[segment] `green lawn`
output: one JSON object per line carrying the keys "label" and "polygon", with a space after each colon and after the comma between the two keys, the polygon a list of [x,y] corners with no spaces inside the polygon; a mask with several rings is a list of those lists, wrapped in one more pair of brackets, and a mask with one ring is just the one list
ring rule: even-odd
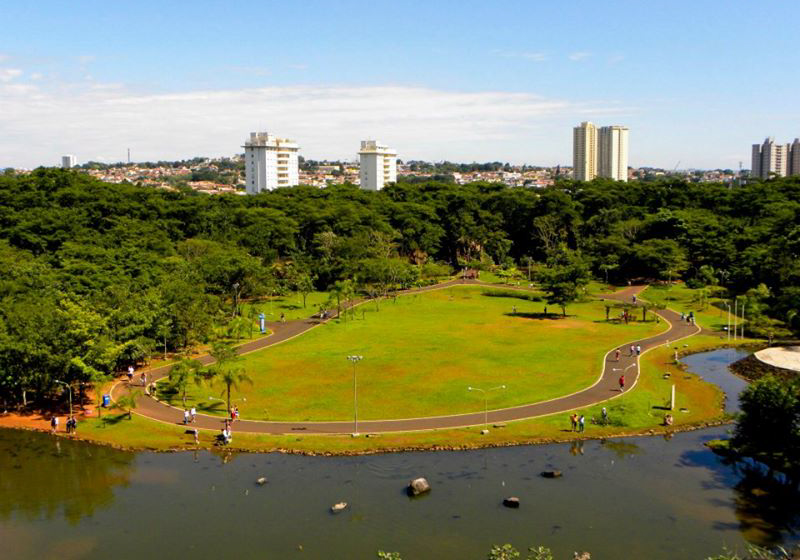
{"label": "green lawn", "polygon": [[650,285],[642,294],[642,299],[664,305],[679,312],[695,312],[697,325],[715,331],[724,332],[728,318],[728,314],[722,299],[718,298],[702,298],[701,290],[688,288],[685,284],[680,283],[669,286],[661,285]]}
{"label": "green lawn", "polygon": [[[347,420],[353,416],[353,370],[345,356],[356,354],[365,356],[358,366],[359,414],[360,419],[397,418],[470,412],[483,409],[482,394],[466,390],[469,385],[485,388],[506,384],[508,389],[491,392],[488,406],[495,408],[540,401],[567,394],[589,386],[598,378],[604,354],[615,346],[660,332],[667,325],[635,322],[627,325],[604,323],[605,309],[600,301],[569,306],[567,318],[559,318],[551,305],[549,319],[540,316],[545,304],[507,297],[489,297],[481,293],[488,288],[453,287],[431,292],[409,295],[381,302],[379,312],[374,301],[360,306],[351,320],[326,324],[280,345],[244,356],[242,364],[255,383],[243,386],[235,395],[243,418],[279,420]],[[192,400],[207,405],[216,403],[224,387],[212,386],[191,389]],[[510,314],[516,305],[517,316]]]}
{"label": "green lawn", "polygon": [[263,300],[252,303],[246,303],[242,305],[244,315],[248,307],[252,306],[256,306],[259,311],[265,313],[267,321],[279,321],[282,312],[287,320],[308,318],[319,311],[319,309],[328,299],[330,295],[326,292],[312,292],[307,294],[305,308],[303,305],[303,296],[299,293],[291,293],[284,295],[267,296]]}

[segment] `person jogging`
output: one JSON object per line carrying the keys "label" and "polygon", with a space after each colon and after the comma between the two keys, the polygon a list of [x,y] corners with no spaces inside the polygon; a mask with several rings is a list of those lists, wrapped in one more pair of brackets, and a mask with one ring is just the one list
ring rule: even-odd
{"label": "person jogging", "polygon": [[625,387],[625,377],[623,373],[620,377],[618,383],[619,381],[620,392],[623,392]]}

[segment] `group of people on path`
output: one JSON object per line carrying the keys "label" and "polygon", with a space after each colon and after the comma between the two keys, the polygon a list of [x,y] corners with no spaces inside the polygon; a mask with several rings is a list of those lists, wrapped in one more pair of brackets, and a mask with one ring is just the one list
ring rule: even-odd
{"label": "group of people on path", "polygon": [[[70,415],[66,422],[66,434],[72,434],[76,433],[77,429],[77,421],[74,416]],[[57,433],[60,421],[58,416],[53,416],[50,421],[51,429],[52,433]]]}
{"label": "group of people on path", "polygon": [[[129,365],[128,368],[127,374],[129,385],[133,385],[134,379],[134,369],[133,365]],[[142,387],[147,387],[147,372],[142,372],[140,376],[140,383]]]}
{"label": "group of people on path", "polygon": [[695,318],[694,313],[695,312],[691,311],[687,314],[685,312],[681,312],[681,321],[686,321],[688,324],[695,325]]}
{"label": "group of people on path", "polygon": [[196,420],[196,409],[194,406],[189,409],[184,409],[184,417],[183,421],[184,425],[188,425],[190,423],[194,423]]}
{"label": "group of people on path", "polygon": [[[628,357],[636,356],[640,356],[642,350],[641,345],[630,345],[629,350]],[[621,356],[622,350],[619,348],[615,350],[615,361],[619,361]]]}

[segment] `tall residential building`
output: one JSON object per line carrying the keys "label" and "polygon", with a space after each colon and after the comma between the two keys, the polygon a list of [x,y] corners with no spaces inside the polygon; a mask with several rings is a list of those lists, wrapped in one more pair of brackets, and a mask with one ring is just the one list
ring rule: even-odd
{"label": "tall residential building", "polygon": [[69,169],[76,166],[76,157],[73,155],[64,155],[61,159],[61,167],[64,169]]}
{"label": "tall residential building", "polygon": [[614,125],[600,128],[598,136],[598,176],[608,178],[619,181],[627,181],[628,177],[628,140],[629,128],[622,126]]}
{"label": "tall residential building", "polygon": [[582,122],[579,127],[574,127],[573,132],[573,171],[574,179],[580,181],[591,181],[597,174],[597,130],[594,124],[590,122]]}
{"label": "tall residential building", "polygon": [[773,137],[767,137],[762,145],[754,144],[752,147],[752,155],[751,176],[763,179],[769,179],[772,174],[782,177],[786,176],[789,168],[790,145],[786,144],[776,144]]}
{"label": "tall residential building", "polygon": [[800,175],[800,139],[795,138],[789,149],[790,155],[789,161],[788,170],[789,175],[795,176]]}
{"label": "tall residential building", "polygon": [[358,153],[360,157],[360,185],[362,189],[371,190],[381,190],[387,183],[396,182],[397,172],[397,153],[392,149],[374,140],[366,140],[361,142],[361,148]]}
{"label": "tall residential building", "polygon": [[243,146],[245,153],[246,190],[248,194],[256,194],[265,190],[273,190],[279,187],[296,186],[299,182],[298,151],[299,147],[294,141],[284,138],[279,138],[266,132],[252,132]]}

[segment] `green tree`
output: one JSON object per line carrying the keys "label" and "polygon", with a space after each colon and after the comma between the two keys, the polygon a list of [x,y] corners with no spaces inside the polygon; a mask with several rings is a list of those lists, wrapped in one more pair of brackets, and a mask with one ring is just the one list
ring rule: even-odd
{"label": "green tree", "polygon": [[742,392],[739,399],[741,411],[736,424],[732,445],[742,455],[751,457],[766,464],[771,468],[787,474],[796,484],[800,482],[800,382],[796,380],[784,380],[771,376],[767,376],[752,383]]}
{"label": "green tree", "polygon": [[197,360],[189,358],[187,354],[170,369],[168,378],[173,387],[181,394],[182,402],[184,409],[186,406],[186,395],[189,383],[194,382],[199,384],[202,381],[204,368],[203,364]]}
{"label": "green tree", "polygon": [[589,283],[590,277],[589,268],[582,256],[578,253],[562,247],[558,254],[553,257],[548,261],[548,265],[540,274],[540,282],[545,293],[548,304],[561,306],[562,315],[566,317],[566,309],[569,304],[578,300],[580,296],[580,289]]}

